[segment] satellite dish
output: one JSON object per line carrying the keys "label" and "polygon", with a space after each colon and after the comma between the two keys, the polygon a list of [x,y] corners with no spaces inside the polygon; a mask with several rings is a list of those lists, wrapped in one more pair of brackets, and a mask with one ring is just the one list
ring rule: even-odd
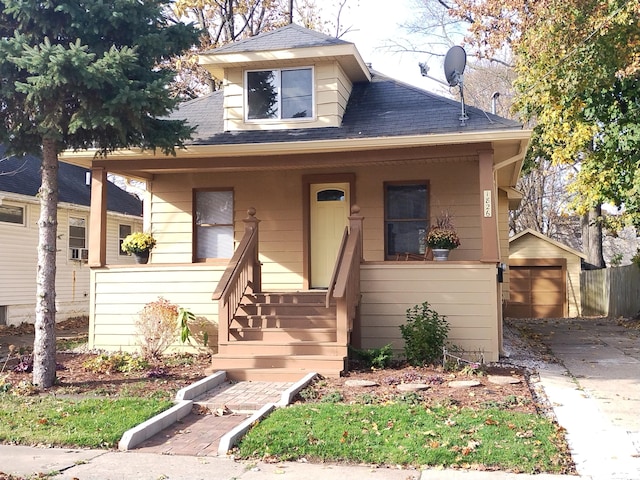
{"label": "satellite dish", "polygon": [[460,82],[460,77],[463,73],[466,65],[466,51],[460,46],[454,46],[447,51],[444,61],[444,72],[447,81],[451,87],[457,86]]}

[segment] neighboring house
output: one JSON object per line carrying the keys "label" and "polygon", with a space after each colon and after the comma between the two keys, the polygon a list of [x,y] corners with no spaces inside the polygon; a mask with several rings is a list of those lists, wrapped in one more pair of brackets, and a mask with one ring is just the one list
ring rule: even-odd
{"label": "neighboring house", "polygon": [[[89,256],[93,285],[90,347],[118,350],[136,348],[134,321],[142,306],[160,295],[219,326],[218,351],[212,367],[230,371],[233,378],[257,378],[261,372],[275,379],[279,367],[285,377],[311,370],[335,375],[344,368],[348,343],[368,349],[392,343],[395,352],[402,353],[403,343],[398,326],[406,321],[406,309],[427,301],[451,323],[450,342],[468,350],[483,351],[486,361],[497,361],[502,345],[502,299],[509,297],[499,280],[499,265],[508,261],[508,210],[520,200],[515,187],[531,134],[519,124],[468,106],[468,119],[461,125],[461,104],[370,71],[353,44],[293,25],[288,26],[202,54],[201,63],[224,84],[222,90],[186,103],[173,115],[198,128],[191,142],[173,158],[149,151],[121,151],[106,158],[94,158],[94,152],[68,152],[64,160],[93,169],[94,188],[101,188],[108,171],[148,181],[144,220],[158,241],[149,264],[127,269],[111,265],[99,245],[107,227],[96,223]],[[422,236],[443,208],[453,213],[462,244],[445,262],[407,260],[407,252],[419,255],[424,249]],[[105,207],[98,194],[91,207],[97,219]],[[342,243],[345,226],[350,228]]]}
{"label": "neighboring house", "polygon": [[[38,193],[40,186],[40,160],[32,155],[21,158],[5,157],[4,147],[0,147],[0,325],[18,325],[22,323],[34,323],[35,315],[38,227],[40,208]],[[57,255],[56,262],[56,320],[61,321],[71,317],[89,314],[90,274],[87,264],[89,242],[91,237],[89,211],[91,192],[88,182],[90,174],[88,170],[61,162],[59,170],[59,190]],[[134,260],[119,252],[119,243],[126,234],[142,228],[142,204],[138,198],[109,183],[108,192],[109,199],[106,220],[107,231],[105,249],[110,264],[131,264]]]}
{"label": "neighboring house", "polygon": [[586,255],[531,229],[526,229],[509,239],[509,262],[510,296],[505,312],[506,316],[521,318],[575,317],[580,315],[581,297],[580,276],[582,259],[586,259]]}

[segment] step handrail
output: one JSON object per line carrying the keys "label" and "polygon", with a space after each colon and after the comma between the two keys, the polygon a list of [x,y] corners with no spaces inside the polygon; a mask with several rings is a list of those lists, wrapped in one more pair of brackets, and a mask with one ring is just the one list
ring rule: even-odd
{"label": "step handrail", "polygon": [[343,252],[337,257],[335,285],[327,291],[328,300],[335,299],[336,303],[336,326],[337,344],[342,345],[349,345],[351,334],[356,324],[361,295],[360,288],[360,267],[363,258],[362,237],[362,229],[363,217],[359,214],[360,210],[357,205],[353,205],[349,219],[349,230]]}
{"label": "step handrail", "polygon": [[211,298],[218,301],[218,310],[219,340],[228,340],[229,328],[231,323],[244,295],[249,291],[253,293],[261,291],[261,265],[258,258],[258,225],[259,221],[255,216],[256,211],[252,207],[248,211],[248,216],[245,220],[245,233],[239,245],[226,268]]}
{"label": "step handrail", "polygon": [[331,278],[327,288],[326,298],[325,302],[326,308],[330,307],[332,296],[332,292],[335,286],[339,269],[341,265],[345,250],[347,241],[349,235],[349,231],[348,227],[345,227],[339,249],[335,265],[334,266]]}

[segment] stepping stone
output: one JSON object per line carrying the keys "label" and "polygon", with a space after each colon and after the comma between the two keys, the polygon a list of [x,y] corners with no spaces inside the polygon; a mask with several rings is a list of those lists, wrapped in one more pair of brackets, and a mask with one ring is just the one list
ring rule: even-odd
{"label": "stepping stone", "polygon": [[490,375],[487,377],[489,382],[494,384],[501,385],[513,385],[521,383],[521,379],[514,377],[510,376],[498,375]]}
{"label": "stepping stone", "polygon": [[454,388],[468,388],[480,386],[482,385],[480,381],[474,380],[463,380],[459,381],[452,381],[448,383],[449,387]]}
{"label": "stepping stone", "polygon": [[408,392],[412,392],[423,391],[429,389],[430,387],[429,385],[420,383],[408,383],[404,384],[400,384],[396,386],[399,391]]}
{"label": "stepping stone", "polygon": [[346,380],[345,382],[345,386],[354,387],[375,387],[379,386],[379,384],[375,382],[367,380],[359,380],[355,379],[353,380]]}

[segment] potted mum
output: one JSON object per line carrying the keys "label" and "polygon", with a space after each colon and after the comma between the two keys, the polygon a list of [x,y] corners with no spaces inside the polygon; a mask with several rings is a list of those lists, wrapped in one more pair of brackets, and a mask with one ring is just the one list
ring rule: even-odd
{"label": "potted mum", "polygon": [[149,253],[156,244],[155,238],[150,233],[135,232],[124,238],[121,247],[122,251],[134,256],[136,263],[143,264],[147,264],[149,257]]}
{"label": "potted mum", "polygon": [[434,224],[427,233],[426,238],[426,245],[431,248],[434,254],[434,260],[439,261],[443,261],[448,259],[449,251],[460,246],[460,240],[453,223],[452,215],[447,211],[443,211],[440,215],[436,217]]}

